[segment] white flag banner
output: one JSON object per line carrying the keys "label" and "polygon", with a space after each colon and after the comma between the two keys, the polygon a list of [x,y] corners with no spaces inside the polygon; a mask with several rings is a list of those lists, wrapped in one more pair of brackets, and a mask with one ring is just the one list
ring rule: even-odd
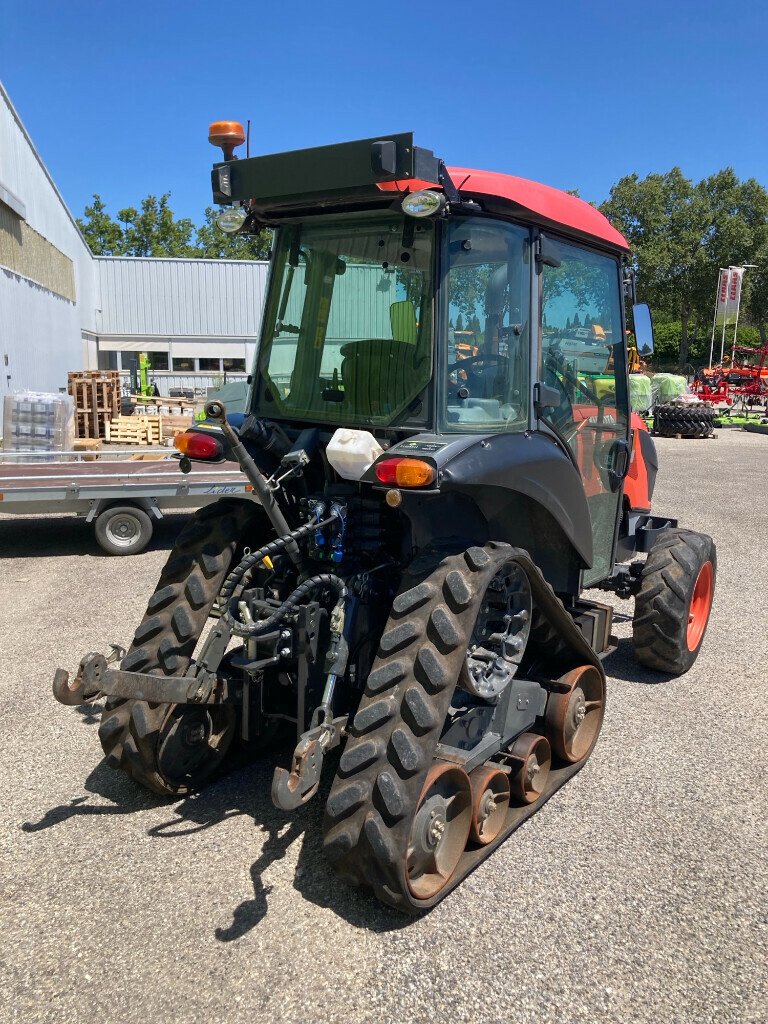
{"label": "white flag banner", "polygon": [[742,280],[744,272],[744,267],[733,267],[721,270],[718,286],[716,320],[717,326],[722,327],[737,323],[740,301]]}

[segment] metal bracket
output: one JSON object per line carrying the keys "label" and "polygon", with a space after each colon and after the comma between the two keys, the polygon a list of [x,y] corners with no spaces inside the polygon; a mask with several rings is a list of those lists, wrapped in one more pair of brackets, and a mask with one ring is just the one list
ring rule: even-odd
{"label": "metal bracket", "polygon": [[348,716],[342,716],[329,722],[309,730],[302,736],[293,753],[291,772],[277,766],[274,773],[271,792],[272,800],[275,806],[286,811],[293,810],[309,801],[316,794],[319,785],[325,751],[332,749],[340,743],[344,728],[348,720]]}

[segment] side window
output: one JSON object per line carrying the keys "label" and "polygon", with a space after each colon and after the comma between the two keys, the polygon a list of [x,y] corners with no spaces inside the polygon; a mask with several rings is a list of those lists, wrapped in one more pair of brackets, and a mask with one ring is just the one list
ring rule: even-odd
{"label": "side window", "polygon": [[620,505],[620,481],[614,472],[618,449],[627,437],[628,409],[623,317],[621,308],[619,267],[617,260],[564,243],[558,244],[560,267],[543,266],[541,277],[541,357],[540,380],[557,391],[559,401],[544,412],[570,446],[581,474],[592,521],[594,562],[584,577],[585,586],[610,574],[615,527]]}
{"label": "side window", "polygon": [[443,414],[445,429],[458,431],[489,430],[525,430],[528,423],[528,374],[530,339],[529,310],[530,276],[530,241],[528,231],[507,223],[490,219],[458,218],[450,220],[446,236],[447,258],[447,344],[443,350],[444,407]]}

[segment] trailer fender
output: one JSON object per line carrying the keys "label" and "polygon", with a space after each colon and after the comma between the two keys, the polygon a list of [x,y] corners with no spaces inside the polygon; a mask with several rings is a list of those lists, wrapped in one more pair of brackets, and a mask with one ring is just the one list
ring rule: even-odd
{"label": "trailer fender", "polygon": [[124,506],[133,505],[140,508],[152,516],[158,521],[162,519],[163,515],[162,511],[157,504],[157,499],[153,498],[138,497],[123,500],[107,499],[94,499],[91,504],[91,507],[84,520],[90,524],[105,510],[112,505],[118,504]]}

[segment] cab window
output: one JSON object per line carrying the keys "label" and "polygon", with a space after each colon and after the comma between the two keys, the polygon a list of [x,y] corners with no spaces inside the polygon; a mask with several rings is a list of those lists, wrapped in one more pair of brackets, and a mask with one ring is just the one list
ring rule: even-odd
{"label": "cab window", "polygon": [[447,331],[447,344],[443,347],[443,426],[447,431],[526,430],[528,414],[530,239],[526,230],[501,221],[475,217],[451,219],[444,238],[447,273],[447,306],[443,322]]}

